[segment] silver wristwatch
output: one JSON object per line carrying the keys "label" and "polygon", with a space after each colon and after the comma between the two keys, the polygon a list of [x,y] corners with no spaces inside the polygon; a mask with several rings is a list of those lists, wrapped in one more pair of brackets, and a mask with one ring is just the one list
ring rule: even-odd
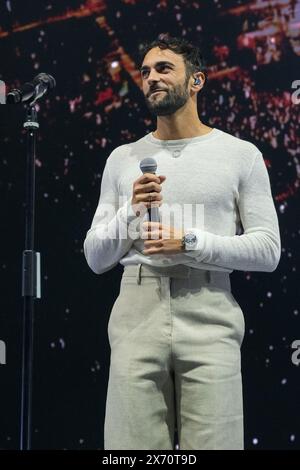
{"label": "silver wristwatch", "polygon": [[182,242],[181,244],[184,250],[192,250],[196,247],[197,243],[197,238],[195,234],[191,232],[186,232],[184,236],[182,238]]}

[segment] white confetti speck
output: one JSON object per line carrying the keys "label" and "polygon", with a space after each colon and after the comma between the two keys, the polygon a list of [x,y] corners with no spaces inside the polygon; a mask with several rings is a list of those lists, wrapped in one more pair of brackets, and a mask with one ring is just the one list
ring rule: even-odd
{"label": "white confetti speck", "polygon": [[279,207],[280,212],[283,213],[284,213],[285,209],[285,205],[283,204],[282,203]]}

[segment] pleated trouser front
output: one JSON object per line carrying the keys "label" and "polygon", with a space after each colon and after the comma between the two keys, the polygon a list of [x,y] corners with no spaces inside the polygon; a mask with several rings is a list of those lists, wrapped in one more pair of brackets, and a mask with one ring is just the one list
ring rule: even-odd
{"label": "pleated trouser front", "polygon": [[229,273],[201,270],[182,265],[163,268],[141,265],[125,266],[120,287],[120,292],[112,308],[108,326],[108,332],[111,354],[104,427],[104,449],[157,450],[174,450],[174,434],[176,426],[180,449],[210,450],[243,449],[243,408],[240,351],[245,325],[241,308],[231,293]]}

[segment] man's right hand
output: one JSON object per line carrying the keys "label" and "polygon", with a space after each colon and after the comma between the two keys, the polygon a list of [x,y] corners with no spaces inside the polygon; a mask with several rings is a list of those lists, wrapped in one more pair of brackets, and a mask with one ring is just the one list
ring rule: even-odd
{"label": "man's right hand", "polygon": [[166,176],[159,176],[155,174],[149,173],[143,173],[133,184],[133,193],[131,203],[133,209],[137,216],[141,215],[140,214],[139,205],[142,203],[143,206],[147,208],[154,207],[158,207],[162,204],[162,200],[161,189],[162,191],[161,183],[165,181]]}

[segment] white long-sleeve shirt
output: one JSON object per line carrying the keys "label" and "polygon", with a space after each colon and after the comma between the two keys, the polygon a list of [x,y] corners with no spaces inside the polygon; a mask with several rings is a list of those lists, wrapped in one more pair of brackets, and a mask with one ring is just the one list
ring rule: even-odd
{"label": "white long-sleeve shirt", "polygon": [[[113,150],[107,159],[102,178],[99,202],[90,227],[84,241],[84,253],[88,264],[95,273],[100,274],[110,270],[119,262],[123,265],[142,263],[155,266],[165,266],[182,264],[201,269],[229,272],[236,270],[273,272],[278,265],[281,253],[281,244],[278,220],[272,196],[269,178],[262,154],[255,145],[215,128],[207,134],[197,137],[166,141],[155,138],[151,132],[135,142],[119,146]],[[133,183],[141,174],[140,161],[146,157],[153,157],[157,163],[156,175],[165,175],[166,179],[162,184],[163,203],[160,208],[161,222],[195,233],[198,240],[195,249],[177,254],[169,255],[143,255],[144,240],[140,238],[138,231],[141,222],[148,219],[147,211],[138,218],[133,211],[131,204]],[[134,236],[132,230],[133,224],[137,229]]]}

